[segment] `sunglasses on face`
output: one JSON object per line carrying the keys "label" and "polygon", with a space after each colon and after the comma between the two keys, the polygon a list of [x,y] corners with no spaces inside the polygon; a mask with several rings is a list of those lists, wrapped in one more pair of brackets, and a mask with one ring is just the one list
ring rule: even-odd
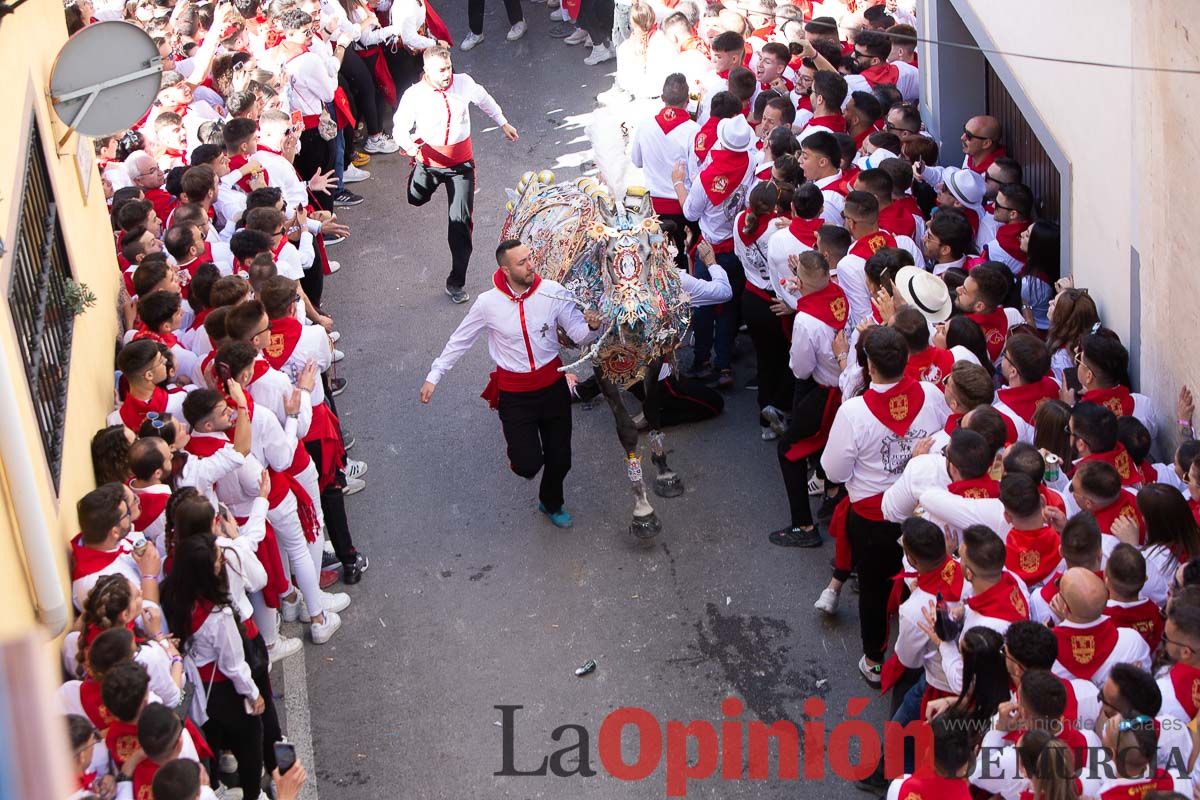
{"label": "sunglasses on face", "polygon": [[968,138],[976,140],[985,140],[989,138],[985,136],[981,136],[974,134],[964,127],[963,131],[963,135]]}
{"label": "sunglasses on face", "polygon": [[884,129],[889,132],[905,132],[913,134],[917,133],[918,131],[898,126],[890,122],[885,122]]}

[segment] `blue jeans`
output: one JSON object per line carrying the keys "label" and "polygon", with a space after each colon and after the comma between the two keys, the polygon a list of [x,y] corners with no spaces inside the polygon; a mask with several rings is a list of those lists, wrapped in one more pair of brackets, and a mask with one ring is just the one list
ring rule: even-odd
{"label": "blue jeans", "polygon": [[[908,691],[890,720],[902,726],[919,719],[921,700],[927,686],[927,680],[923,671],[920,678]],[[914,743],[910,741],[904,741],[904,770],[906,774],[913,774],[915,767],[915,750]]]}
{"label": "blue jeans", "polygon": [[337,136],[333,142],[334,148],[334,162],[333,167],[336,179],[336,193],[341,193],[345,187],[343,176],[344,170],[345,136],[345,129],[339,128]]}
{"label": "blue jeans", "polygon": [[[692,323],[694,331],[693,366],[700,366],[708,363],[715,347],[714,365],[718,370],[731,369],[734,340],[737,334],[740,317],[741,297],[745,282],[744,271],[738,258],[732,253],[716,253],[716,261],[727,273],[733,292],[733,298],[727,303],[695,309],[692,316]],[[709,268],[695,255],[692,264],[692,275],[703,280],[710,280]]]}

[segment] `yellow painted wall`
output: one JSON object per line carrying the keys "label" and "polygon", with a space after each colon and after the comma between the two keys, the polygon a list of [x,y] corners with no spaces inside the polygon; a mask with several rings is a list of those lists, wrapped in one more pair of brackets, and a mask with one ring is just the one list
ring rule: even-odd
{"label": "yellow painted wall", "polygon": [[[30,443],[25,463],[0,465],[0,585],[4,585],[7,613],[0,616],[0,641],[27,629],[34,618],[29,582],[18,566],[16,524],[8,477],[13,470],[31,471],[37,478],[38,492],[51,535],[55,538],[65,585],[65,542],[75,531],[74,503],[93,486],[89,438],[101,427],[112,404],[112,365],[118,322],[116,308],[119,279],[104,195],[97,170],[92,165],[90,192],[85,202],[75,155],[81,139],[72,134],[60,156],[54,143],[65,131],[48,106],[46,93],[54,60],[67,37],[61,0],[29,0],[0,23],[0,108],[0,224],[0,234],[8,251],[0,261],[0,282],[4,299],[0,303],[0,357],[5,379],[15,384],[21,408],[18,420],[4,419],[2,426],[20,425]],[[60,492],[56,495],[45,460],[7,300],[17,230],[26,154],[34,119],[39,128],[69,259],[77,280],[87,284],[100,300],[75,322]],[[83,139],[82,145],[91,151],[91,140]]]}
{"label": "yellow painted wall", "polygon": [[[1174,397],[1183,382],[1200,389],[1200,364],[1192,356],[1194,332],[1200,329],[1200,276],[1193,263],[1200,244],[1193,176],[1200,161],[1200,143],[1193,134],[1200,124],[1200,75],[1174,76],[1048,62],[990,54],[1008,66],[1070,163],[1070,208],[1062,223],[1070,239],[1071,273],[1096,298],[1104,323],[1118,332],[1140,360],[1139,390],[1154,399],[1166,449],[1174,446]],[[1194,0],[1165,0],[1139,5],[1120,0],[1008,0],[950,0],[978,17],[996,50],[1127,65],[1142,64],[1200,69],[1200,50],[1186,26],[1195,6]],[[1135,251],[1141,260],[1138,279],[1130,273]]]}

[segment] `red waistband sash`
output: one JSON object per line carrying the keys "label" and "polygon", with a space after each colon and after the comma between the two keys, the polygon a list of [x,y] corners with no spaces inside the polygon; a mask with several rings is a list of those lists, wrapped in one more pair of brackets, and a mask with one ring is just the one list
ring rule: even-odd
{"label": "red waistband sash", "polygon": [[500,391],[517,393],[538,391],[550,387],[564,376],[558,371],[562,365],[561,358],[555,357],[550,362],[530,372],[513,372],[497,366],[489,376],[489,382],[480,396],[487,401],[492,409],[498,409]]}
{"label": "red waistband sash", "polygon": [[842,401],[842,393],[840,387],[822,387],[828,390],[827,398],[823,408],[820,426],[817,432],[792,444],[784,455],[787,460],[794,462],[819,452],[824,448],[835,417]]}
{"label": "red waistband sash", "polygon": [[683,215],[683,210],[681,205],[676,198],[663,198],[651,197],[651,201],[653,212],[660,216],[679,216]]}
{"label": "red waistband sash", "polygon": [[325,402],[313,406],[312,421],[304,442],[319,442],[321,449],[321,461],[317,465],[320,490],[323,492],[337,480],[337,472],[345,467],[346,457],[339,420]]}

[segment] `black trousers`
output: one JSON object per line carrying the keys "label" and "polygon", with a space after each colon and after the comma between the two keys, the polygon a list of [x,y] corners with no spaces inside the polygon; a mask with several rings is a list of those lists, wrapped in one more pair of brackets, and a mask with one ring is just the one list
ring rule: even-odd
{"label": "black trousers", "polygon": [[420,207],[430,200],[441,186],[446,186],[448,201],[448,226],[447,239],[451,254],[451,270],[445,285],[450,288],[462,288],[465,284],[467,270],[472,251],[473,201],[475,182],[474,162],[469,162],[449,168],[435,167],[416,162],[410,175],[407,190],[409,204]]}
{"label": "black trousers", "polygon": [[700,235],[698,223],[687,220],[682,214],[659,215],[660,221],[673,223],[673,228],[670,233],[672,241],[677,248],[676,263],[677,268],[688,271],[689,261],[687,250],[687,233],[690,228],[692,232],[692,240],[696,241]]}
{"label": "black trousers", "polygon": [[500,392],[498,411],[507,445],[507,451],[512,471],[523,478],[532,479],[541,471],[542,475],[538,498],[548,511],[555,512],[562,508],[564,500],[563,482],[571,467],[571,434],[572,426],[569,391],[565,378],[561,378],[551,386],[534,392]]}
{"label": "black trousers", "polygon": [[[344,474],[339,469],[337,480],[328,487],[320,496],[321,507],[330,541],[339,560],[344,564],[355,564],[357,554],[350,532],[342,488],[345,484]],[[304,442],[304,446],[316,464],[322,463],[323,445],[319,440]]]}
{"label": "black trousers", "polygon": [[[779,439],[777,453],[789,505],[792,527],[808,527],[814,525],[807,486],[809,466],[819,463],[820,452],[794,461],[788,459],[785,455],[793,444],[818,433],[830,389],[809,378],[795,381],[794,400],[791,406],[792,414],[788,428]],[[760,365],[760,383],[762,375]]]}
{"label": "black trousers", "polygon": [[[468,22],[470,31],[478,35],[483,33],[484,0],[468,0]],[[523,20],[523,13],[519,0],[503,0],[509,24],[513,25]]]}
{"label": "black trousers", "polygon": [[[207,711],[209,718],[203,727],[205,737],[214,751],[231,750],[237,759],[239,785],[243,790],[244,799],[251,800],[260,796],[261,776],[264,766],[269,773],[276,765],[272,744],[283,739],[270,685],[269,666],[253,672],[253,679],[266,704],[263,715],[255,716],[246,713],[243,696],[239,695],[231,681],[214,681],[208,695]],[[265,642],[260,635],[247,641],[258,653],[257,660],[264,664],[269,663]]]}
{"label": "black trousers", "polygon": [[769,404],[783,411],[791,407],[795,379],[789,364],[790,345],[782,327],[782,318],[773,313],[768,301],[746,289],[742,296],[742,317],[746,325],[756,353],[758,380],[757,402],[760,410]]}
{"label": "black trousers", "polygon": [[304,271],[299,281],[301,287],[315,308],[320,309],[323,296],[324,275],[323,262],[320,252],[314,240],[314,248],[316,252],[316,257],[312,265]]}
{"label": "black trousers", "polygon": [[892,579],[902,568],[902,549],[898,541],[901,532],[899,524],[862,518],[851,509],[847,523],[847,533],[849,537],[853,562],[859,577],[860,590],[859,601],[859,615],[863,654],[872,661],[882,662],[887,646],[887,600],[891,589]]}
{"label": "black trousers", "polygon": [[[697,380],[679,377],[673,374],[659,382],[660,421],[659,427],[664,428],[703,421],[714,417],[722,413],[725,401],[721,393]],[[630,388],[630,392],[644,403],[645,393],[643,384],[639,382]]]}
{"label": "black trousers", "polygon": [[[331,143],[322,138],[315,127],[303,132],[299,141],[300,147],[294,159],[293,164],[301,180],[307,181],[318,171],[325,172],[333,168],[334,149]],[[328,191],[310,193],[321,210],[333,210],[332,197]]]}
{"label": "black trousers", "polygon": [[582,0],[576,24],[588,32],[594,45],[601,45],[611,40],[615,11],[615,5],[614,0]]}

